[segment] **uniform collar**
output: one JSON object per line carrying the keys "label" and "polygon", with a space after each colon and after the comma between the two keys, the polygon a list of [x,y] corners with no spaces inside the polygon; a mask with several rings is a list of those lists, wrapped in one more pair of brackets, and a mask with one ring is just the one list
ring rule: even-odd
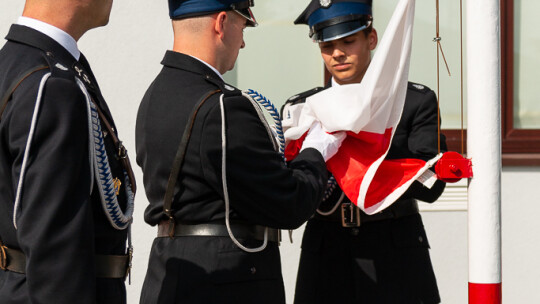
{"label": "uniform collar", "polygon": [[161,63],[163,65],[169,67],[188,71],[203,75],[203,76],[217,80],[221,82],[225,82],[224,81],[220,73],[214,68],[207,63],[195,57],[194,57],[181,53],[168,50],[166,53]]}
{"label": "uniform collar", "polygon": [[10,41],[27,45],[39,49],[44,52],[54,56],[55,60],[71,66],[76,60],[72,54],[55,40],[48,36],[32,28],[16,24],[13,24],[10,29],[6,37],[6,39]]}
{"label": "uniform collar", "polygon": [[195,59],[196,59],[204,64],[215,72],[215,74],[217,74],[221,79],[222,80],[224,81],[223,77],[219,71],[217,69],[206,62],[194,56],[188,55],[189,56]]}
{"label": "uniform collar", "polygon": [[17,24],[31,28],[36,30],[46,35],[54,40],[63,47],[77,60],[79,60],[81,54],[78,48],[77,43],[73,37],[72,37],[64,31],[56,27],[39,20],[31,18],[21,16],[18,20]]}

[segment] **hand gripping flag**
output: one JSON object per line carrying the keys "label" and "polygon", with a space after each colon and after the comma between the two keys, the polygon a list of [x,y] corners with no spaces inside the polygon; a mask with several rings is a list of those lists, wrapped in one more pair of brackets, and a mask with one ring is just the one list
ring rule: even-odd
{"label": "hand gripping flag", "polygon": [[[292,118],[284,120],[285,136],[287,141],[286,156],[290,161],[298,152],[305,135],[314,121],[319,121],[327,132],[346,131],[347,137],[336,155],[327,162],[327,167],[349,199],[369,215],[381,211],[389,206],[401,196],[415,180],[422,176],[435,163],[439,156],[427,162],[417,159],[384,160],[389,150],[391,141],[402,114],[407,89],[415,0],[400,0],[390,21],[383,38],[361,83],[335,86],[307,98],[306,103],[292,106],[288,111]],[[424,184],[431,187],[435,179],[431,178]]]}

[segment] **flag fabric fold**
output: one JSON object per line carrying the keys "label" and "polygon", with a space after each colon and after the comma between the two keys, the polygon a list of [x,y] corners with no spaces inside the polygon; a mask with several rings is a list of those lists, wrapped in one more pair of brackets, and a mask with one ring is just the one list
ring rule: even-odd
{"label": "flag fabric fold", "polygon": [[428,162],[416,159],[384,160],[388,152],[393,135],[401,117],[407,90],[409,65],[412,40],[415,0],[400,0],[389,23],[381,41],[361,83],[338,86],[334,86],[307,98],[305,103],[290,106],[287,115],[283,122],[287,144],[285,155],[290,160],[298,153],[305,135],[314,121],[319,121],[327,132],[347,131],[347,136],[337,154],[327,162],[327,167],[349,199],[369,215],[381,211],[389,206],[405,192],[414,180],[418,179],[435,162],[437,158]]}

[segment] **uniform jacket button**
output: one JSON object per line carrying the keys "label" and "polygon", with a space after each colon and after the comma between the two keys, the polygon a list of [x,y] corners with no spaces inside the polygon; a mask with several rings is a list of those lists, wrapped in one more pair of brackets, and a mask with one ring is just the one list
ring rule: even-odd
{"label": "uniform jacket button", "polygon": [[357,236],[359,233],[359,229],[357,228],[352,228],[350,233],[352,234],[350,235]]}
{"label": "uniform jacket button", "polygon": [[255,267],[251,267],[250,271],[253,276],[256,272],[256,268]]}
{"label": "uniform jacket button", "polygon": [[418,239],[421,244],[423,241],[423,237],[421,236],[420,235]]}

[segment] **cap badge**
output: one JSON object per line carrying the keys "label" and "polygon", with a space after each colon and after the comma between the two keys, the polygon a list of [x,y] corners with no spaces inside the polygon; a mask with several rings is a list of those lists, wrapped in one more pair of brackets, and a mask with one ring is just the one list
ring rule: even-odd
{"label": "cap badge", "polygon": [[332,0],[320,0],[320,5],[325,8],[329,7],[332,4]]}

